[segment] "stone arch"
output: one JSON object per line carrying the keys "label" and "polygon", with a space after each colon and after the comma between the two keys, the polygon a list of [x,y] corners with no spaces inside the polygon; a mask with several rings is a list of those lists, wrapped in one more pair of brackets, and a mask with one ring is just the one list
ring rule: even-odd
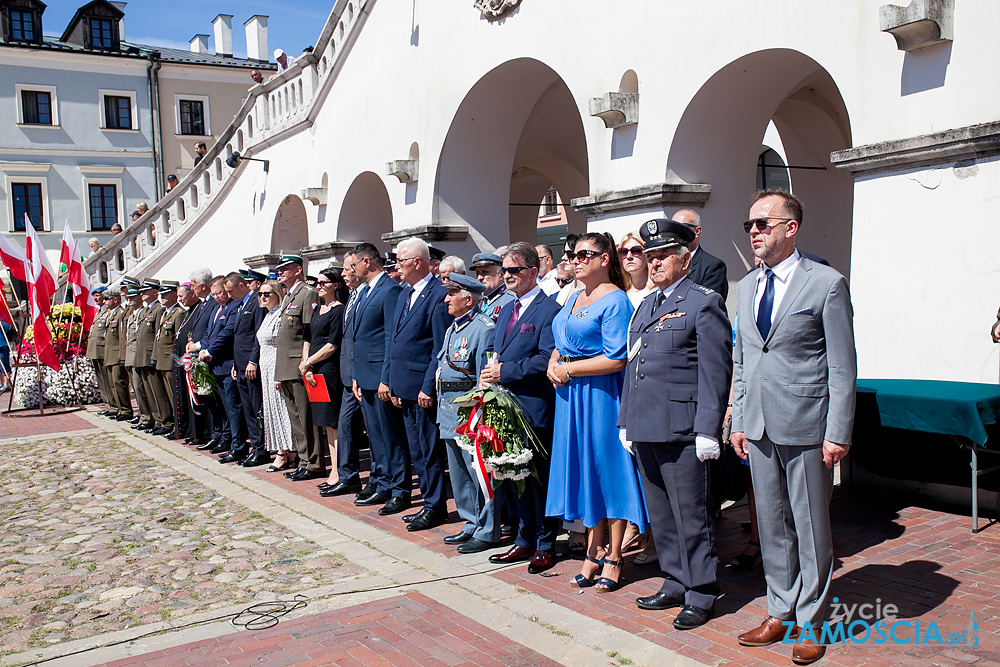
{"label": "stone arch", "polygon": [[745,55],[720,69],[706,81],[687,107],[674,134],[666,166],[668,181],[675,175],[687,183],[710,183],[712,191],[702,214],[705,249],[727,260],[731,280],[742,276],[744,269],[736,248],[750,260],[749,241],[739,224],[749,211],[749,196],[754,188],[764,134],[770,120],[778,130],[789,167],[792,190],[807,206],[797,246],[825,258],[847,276],[850,270],[853,200],[853,179],[850,173],[839,171],[830,163],[830,152],[852,146],[849,116],[845,103],[833,78],[819,63],[803,53],[788,49],[769,49]]}
{"label": "stone arch", "polygon": [[288,194],[277,208],[273,224],[270,253],[298,253],[309,244],[307,215],[304,203],[298,195]]}
{"label": "stone arch", "polygon": [[[443,145],[435,181],[434,220],[441,224],[465,223],[470,226],[472,239],[479,247],[497,247],[515,240],[535,241],[539,205],[550,186],[555,186],[563,202],[589,194],[589,171],[586,138],[578,104],[562,78],[545,64],[531,58],[519,58],[501,64],[483,76],[470,90],[457,110]],[[574,231],[586,229],[586,218],[568,209],[568,224]]]}
{"label": "stone arch", "polygon": [[366,171],[356,177],[346,193],[341,207],[337,231],[337,239],[343,241],[369,241],[384,251],[390,249],[381,239],[382,234],[393,231],[393,214],[388,192],[382,179],[374,172]]}

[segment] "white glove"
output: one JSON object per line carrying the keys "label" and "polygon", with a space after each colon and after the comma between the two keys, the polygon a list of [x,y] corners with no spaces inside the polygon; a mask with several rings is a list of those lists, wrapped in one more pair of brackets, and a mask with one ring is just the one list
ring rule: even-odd
{"label": "white glove", "polygon": [[622,428],[619,431],[619,439],[621,444],[626,451],[631,455],[635,454],[633,445],[632,441],[627,440],[626,435],[626,429]]}
{"label": "white glove", "polygon": [[718,459],[721,455],[721,450],[717,439],[706,435],[698,434],[695,440],[697,458],[702,462],[711,459]]}

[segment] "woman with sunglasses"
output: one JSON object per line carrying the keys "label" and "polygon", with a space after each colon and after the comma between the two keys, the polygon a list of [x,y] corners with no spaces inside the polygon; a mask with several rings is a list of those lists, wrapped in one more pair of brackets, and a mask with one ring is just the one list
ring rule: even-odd
{"label": "woman with sunglasses", "polygon": [[644,244],[638,234],[634,232],[629,232],[622,239],[618,246],[618,251],[627,278],[626,282],[628,286],[626,292],[634,308],[638,308],[643,299],[652,291],[653,286],[649,278],[649,272],[644,253]]}
{"label": "woman with sunglasses", "polygon": [[331,267],[320,272],[316,287],[322,303],[317,303],[310,323],[310,336],[304,347],[303,356],[299,366],[304,381],[313,386],[317,384],[316,376],[323,376],[330,400],[326,402],[319,401],[310,403],[314,426],[326,429],[327,441],[331,459],[331,472],[326,482],[319,485],[321,491],[336,485],[338,480],[337,465],[337,431],[343,387],[340,378],[340,348],[343,336],[344,304],[347,300],[349,291],[344,280],[338,271]]}
{"label": "woman with sunglasses", "polygon": [[[624,370],[627,359],[627,331],[633,308],[625,292],[626,278],[614,241],[608,234],[588,233],[578,239],[572,257],[575,274],[584,287],[570,297],[553,322],[554,349],[546,374],[556,387],[555,419],[546,515],[569,521],[580,519],[588,529],[586,560],[579,575],[570,584],[579,587],[594,586],[600,594],[618,588],[622,569],[622,544],[629,521],[645,528],[648,522],[635,461],[620,444],[617,424]],[[596,555],[608,544],[606,556],[599,560]]]}
{"label": "woman with sunglasses", "polygon": [[256,334],[260,347],[259,371],[261,376],[263,399],[263,416],[265,448],[268,452],[276,452],[277,455],[272,465],[267,468],[265,472],[277,472],[295,467],[298,458],[292,435],[290,420],[285,402],[279,391],[280,384],[274,381],[277,356],[277,333],[280,322],[280,305],[285,293],[284,289],[277,280],[271,279],[262,283],[258,292],[259,305],[268,310]]}

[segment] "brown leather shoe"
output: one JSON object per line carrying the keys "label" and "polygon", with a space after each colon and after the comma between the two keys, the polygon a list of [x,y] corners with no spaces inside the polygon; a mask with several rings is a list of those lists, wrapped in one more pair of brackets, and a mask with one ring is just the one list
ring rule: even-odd
{"label": "brown leather shoe", "polygon": [[[782,641],[788,632],[788,628],[785,621],[777,618],[768,616],[762,624],[754,629],[738,636],[738,642],[742,645],[756,647],[770,645]],[[788,636],[793,638],[798,636],[799,630],[798,626],[794,626]]]}
{"label": "brown leather shoe", "polygon": [[804,637],[801,641],[795,644],[792,650],[792,659],[795,664],[802,665],[806,665],[814,663],[824,656],[826,648],[824,645],[818,645],[809,637]]}

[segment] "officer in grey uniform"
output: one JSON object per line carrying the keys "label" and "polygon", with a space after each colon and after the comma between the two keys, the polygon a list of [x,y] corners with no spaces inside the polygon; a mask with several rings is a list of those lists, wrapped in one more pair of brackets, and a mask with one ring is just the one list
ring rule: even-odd
{"label": "officer in grey uniform", "polygon": [[695,238],[692,230],[674,221],[661,219],[646,221],[640,229],[651,277],[657,289],[644,299],[630,321],[628,339],[629,350],[618,425],[623,429],[623,442],[637,458],[660,567],[666,577],[658,593],[636,599],[640,608],[658,610],[683,606],[672,625],[681,630],[696,628],[707,621],[720,591],[716,576],[717,554],[713,516],[710,499],[707,460],[720,455],[719,439],[727,404],[732,373],[731,328],[720,294],[692,282],[687,276],[691,258],[687,245]]}
{"label": "officer in grey uniform", "polygon": [[437,421],[446,446],[451,484],[458,514],[465,522],[461,532],[443,539],[446,544],[457,545],[459,553],[473,553],[492,548],[500,537],[500,523],[496,520],[493,500],[484,496],[475,472],[473,455],[461,448],[456,441],[456,431],[458,406],[451,401],[474,388],[481,368],[481,360],[493,337],[495,326],[493,320],[480,312],[478,308],[486,287],[471,276],[453,273],[449,277],[447,300],[448,311],[455,319],[445,334],[443,345],[438,354],[438,399]]}
{"label": "officer in grey uniform", "polygon": [[515,299],[515,296],[506,289],[501,257],[493,253],[478,253],[472,257],[471,268],[475,274],[478,281],[484,285],[485,293],[480,306],[480,312],[487,315],[495,322],[502,308]]}

